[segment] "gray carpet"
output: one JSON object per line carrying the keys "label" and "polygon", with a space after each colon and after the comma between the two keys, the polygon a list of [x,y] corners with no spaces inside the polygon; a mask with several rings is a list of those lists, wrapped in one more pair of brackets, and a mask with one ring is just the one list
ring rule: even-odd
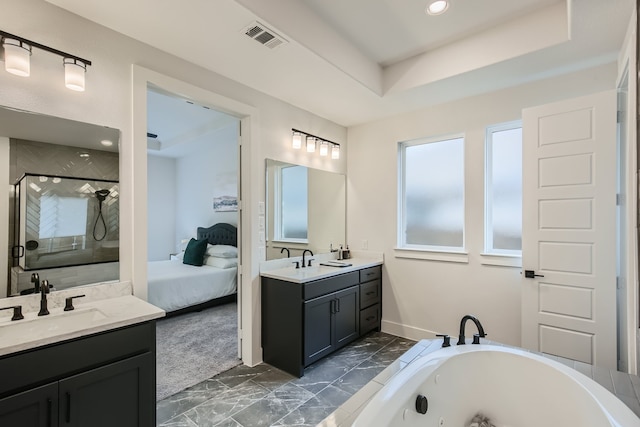
{"label": "gray carpet", "polygon": [[233,302],[204,310],[200,312],[190,313],[158,321],[156,330],[157,336],[157,401],[165,398],[240,364],[241,360],[237,356],[237,304]]}

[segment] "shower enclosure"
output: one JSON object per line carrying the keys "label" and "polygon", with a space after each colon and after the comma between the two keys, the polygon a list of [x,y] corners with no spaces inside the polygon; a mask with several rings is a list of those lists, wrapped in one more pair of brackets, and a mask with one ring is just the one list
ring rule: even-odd
{"label": "shower enclosure", "polygon": [[25,271],[37,269],[63,267],[110,262],[116,262],[119,258],[119,185],[117,181],[112,181],[45,175],[26,174],[14,186],[16,194],[14,242],[17,244],[11,249],[15,267],[19,266]]}

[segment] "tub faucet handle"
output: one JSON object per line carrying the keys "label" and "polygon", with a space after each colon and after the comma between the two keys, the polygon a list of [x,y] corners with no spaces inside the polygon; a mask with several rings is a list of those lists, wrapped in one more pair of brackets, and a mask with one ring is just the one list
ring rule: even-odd
{"label": "tub faucet handle", "polygon": [[450,342],[450,336],[446,334],[437,334],[436,337],[442,337],[443,339],[442,347],[448,347],[451,345]]}

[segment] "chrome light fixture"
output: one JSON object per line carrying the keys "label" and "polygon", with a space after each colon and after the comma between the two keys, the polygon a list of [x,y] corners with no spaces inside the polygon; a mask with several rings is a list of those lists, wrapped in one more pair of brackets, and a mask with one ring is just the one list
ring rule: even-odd
{"label": "chrome light fixture", "polygon": [[59,56],[63,58],[63,66],[65,70],[65,86],[70,89],[76,91],[85,91],[85,75],[87,66],[91,66],[91,61],[76,56],[26,39],[0,30],[0,40],[4,52],[5,70],[13,74],[26,77],[30,75],[30,57],[32,53],[32,48],[36,48]]}
{"label": "chrome light fixture", "polygon": [[292,129],[292,147],[299,150],[302,146],[302,137],[305,136],[305,148],[308,153],[314,153],[318,147],[321,156],[325,157],[329,155],[329,148],[331,148],[331,159],[339,159],[340,155],[340,145],[336,143],[319,137],[297,129]]}

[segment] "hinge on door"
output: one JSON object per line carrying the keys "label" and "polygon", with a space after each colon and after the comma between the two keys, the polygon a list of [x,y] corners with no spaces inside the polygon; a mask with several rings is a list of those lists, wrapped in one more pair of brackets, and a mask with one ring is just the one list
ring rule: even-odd
{"label": "hinge on door", "polygon": [[621,123],[622,119],[622,111],[619,111],[619,109],[616,113],[616,117],[617,123]]}
{"label": "hinge on door", "polygon": [[616,195],[616,205],[619,206],[621,205],[621,196],[618,192]]}
{"label": "hinge on door", "polygon": [[617,278],[616,276],[616,289],[623,289],[625,284],[623,279],[622,278],[618,276]]}
{"label": "hinge on door", "polygon": [[237,203],[238,210],[241,211],[243,209],[242,204],[242,200],[238,200]]}

